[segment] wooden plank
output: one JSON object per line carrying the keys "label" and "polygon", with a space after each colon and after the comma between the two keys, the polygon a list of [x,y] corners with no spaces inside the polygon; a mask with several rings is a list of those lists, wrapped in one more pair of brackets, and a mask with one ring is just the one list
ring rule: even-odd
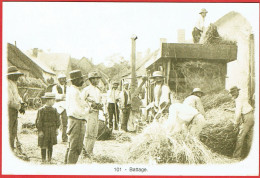
{"label": "wooden plank", "polygon": [[219,60],[223,60],[227,62],[229,62],[233,61],[237,59],[237,46],[235,45],[228,45],[224,44],[218,45],[212,45],[194,44],[190,44],[170,43],[163,43],[162,46],[162,55],[161,57],[173,58],[178,59],[198,59]]}

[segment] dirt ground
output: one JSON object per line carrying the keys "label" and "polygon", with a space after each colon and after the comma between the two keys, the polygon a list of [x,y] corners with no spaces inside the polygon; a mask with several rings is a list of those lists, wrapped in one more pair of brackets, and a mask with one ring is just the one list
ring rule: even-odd
{"label": "dirt ground", "polygon": [[[92,162],[88,159],[83,157],[81,153],[77,164],[83,163],[81,164],[90,163],[113,163],[120,164],[127,163],[128,147],[131,142],[131,139],[137,134],[133,133],[124,133],[120,131],[113,131],[112,135],[110,140],[102,141],[96,141],[94,149],[94,156]],[[19,115],[18,136],[19,140],[22,144],[22,148],[23,152],[27,155],[32,163],[37,164],[41,164],[41,157],[40,148],[36,145],[38,144],[37,139],[37,129],[27,128],[21,128],[25,125],[30,125],[35,122],[37,111],[35,110],[27,110],[25,115]],[[62,143],[61,138],[61,131],[58,136],[58,144],[53,146],[53,155],[52,164],[64,164],[64,160],[67,146],[67,143]]]}

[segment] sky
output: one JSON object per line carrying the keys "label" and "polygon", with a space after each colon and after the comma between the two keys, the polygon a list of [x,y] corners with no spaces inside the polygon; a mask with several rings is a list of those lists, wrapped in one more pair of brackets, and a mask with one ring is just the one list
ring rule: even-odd
{"label": "sky", "polygon": [[213,23],[232,10],[241,13],[251,23],[253,31],[256,35],[255,39],[259,39],[259,4],[251,3],[151,3],[104,3],[80,2],[3,2],[3,42],[12,44],[16,41],[17,47],[23,51],[34,48],[38,48],[47,51],[58,53],[69,53],[71,57],[79,59],[83,57],[92,58],[93,64],[103,63],[107,64],[108,58],[116,54],[130,61],[131,53],[131,37],[133,34],[137,35],[136,46],[136,52],[142,52],[143,57],[149,47],[152,51],[160,48],[160,38],[166,38],[168,43],[173,43],[177,42],[177,29],[185,29],[186,36],[186,40],[192,39],[191,33],[201,8],[206,8],[208,12],[206,19],[206,25]]}

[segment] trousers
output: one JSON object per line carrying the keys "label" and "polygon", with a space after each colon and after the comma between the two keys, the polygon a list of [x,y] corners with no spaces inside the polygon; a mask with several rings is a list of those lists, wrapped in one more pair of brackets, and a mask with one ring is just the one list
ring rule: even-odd
{"label": "trousers", "polygon": [[63,143],[64,142],[67,142],[68,139],[67,132],[68,119],[67,114],[65,109],[60,115],[61,123],[62,138]]}
{"label": "trousers", "polygon": [[86,121],[84,120],[80,120],[73,117],[69,116],[69,123],[68,128],[69,128],[67,133],[68,135],[69,141],[68,150],[65,156],[65,162],[69,164],[76,164],[78,160],[78,158],[82,150],[83,146],[84,137],[86,130]]}
{"label": "trousers", "polygon": [[193,40],[194,43],[199,43],[201,36],[202,31],[195,27],[194,28],[192,32]]}
{"label": "trousers", "polygon": [[14,144],[16,136],[17,136],[18,122],[17,117],[18,119],[18,111],[16,109],[8,107],[10,108],[8,108],[9,116],[9,140],[10,146],[13,151],[14,147]]}
{"label": "trousers", "polygon": [[125,107],[127,108],[122,109],[123,116],[122,120],[121,129],[125,131],[127,131],[127,126],[130,114],[130,107]]}
{"label": "trousers", "polygon": [[[243,147],[244,144],[248,144],[246,146],[248,150],[250,150],[252,142],[253,133],[254,117],[253,112],[250,112],[242,116],[241,120],[241,124],[239,126],[239,132],[237,138],[237,140],[235,148],[233,155],[234,158],[241,158],[242,151]],[[247,136],[248,138],[245,142],[245,138]]]}
{"label": "trousers", "polygon": [[113,128],[113,115],[115,118],[115,124],[114,122],[115,126],[115,130],[118,130],[119,114],[119,112],[118,105],[114,103],[109,103],[108,105],[109,121],[109,128]]}
{"label": "trousers", "polygon": [[92,155],[93,153],[94,145],[97,138],[98,132],[98,112],[94,111],[90,113],[89,114],[87,122],[87,126],[86,130],[85,141],[84,146],[85,144],[85,149],[88,155]]}

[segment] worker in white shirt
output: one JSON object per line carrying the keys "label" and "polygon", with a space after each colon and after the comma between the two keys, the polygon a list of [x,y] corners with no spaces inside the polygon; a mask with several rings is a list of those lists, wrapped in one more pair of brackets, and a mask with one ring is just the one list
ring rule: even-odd
{"label": "worker in white shirt", "polygon": [[9,125],[9,140],[11,149],[14,150],[15,146],[14,146],[16,136],[17,138],[18,119],[18,111],[23,114],[25,113],[24,107],[24,103],[23,103],[21,98],[18,92],[17,84],[17,80],[24,74],[20,72],[19,72],[17,68],[14,66],[12,66],[8,68],[8,72],[7,76],[8,80],[8,103]]}
{"label": "worker in white shirt", "polygon": [[199,13],[200,14],[198,19],[192,32],[193,40],[194,43],[199,43],[200,39],[202,34],[205,30],[204,24],[206,15],[208,12],[204,7]]}
{"label": "worker in white shirt", "polygon": [[98,132],[98,122],[99,110],[103,110],[103,104],[101,103],[102,99],[102,95],[101,90],[97,87],[99,83],[101,77],[99,76],[97,72],[92,72],[88,74],[88,79],[90,83],[90,85],[83,89],[82,93],[82,97],[85,101],[90,107],[89,113],[87,119],[87,125],[85,139],[84,143],[86,152],[86,156],[89,158],[93,158],[93,151],[95,142],[97,138]]}
{"label": "worker in white shirt", "polygon": [[67,142],[68,141],[68,137],[66,133],[67,129],[68,121],[68,119],[66,111],[66,75],[64,74],[59,74],[58,77],[59,84],[58,84],[52,88],[52,93],[54,93],[56,97],[56,102],[53,107],[57,109],[57,111],[60,115],[61,123],[62,136],[62,140],[63,142]]}
{"label": "worker in white shirt", "polygon": [[[164,76],[162,72],[160,71],[154,71],[152,77],[149,77],[154,80],[155,84],[154,91],[154,99],[153,106],[154,114],[158,115],[156,116],[159,116],[154,119],[158,119],[161,114],[165,114],[168,113],[168,110],[171,103],[171,93],[170,89],[168,85],[164,84]],[[157,114],[160,113],[160,115]]]}
{"label": "worker in white shirt", "polygon": [[125,81],[123,84],[123,89],[120,94],[120,102],[121,108],[123,115],[121,127],[121,129],[127,132],[127,124],[129,119],[131,107],[131,98],[129,88],[129,82]]}
{"label": "worker in white shirt", "polygon": [[114,124],[115,128],[114,129],[117,130],[118,130],[119,118],[119,111],[118,104],[120,97],[120,91],[118,89],[119,84],[118,82],[114,82],[112,83],[112,87],[107,93],[107,102],[108,106],[107,106],[109,117],[109,128],[113,129],[113,121],[113,117],[115,118],[115,122]]}
{"label": "worker in white shirt", "polygon": [[68,87],[67,86],[66,99],[66,108],[68,119],[68,130],[67,132],[69,140],[69,147],[66,154],[65,159],[65,163],[72,164],[76,164],[83,147],[83,143],[86,129],[86,121],[89,107],[81,96],[81,92],[80,88],[81,88],[84,82],[83,76],[80,70],[75,70],[70,72],[70,78],[72,85]]}
{"label": "worker in white shirt", "polygon": [[[235,115],[234,120],[235,118],[235,123],[239,129],[239,133],[238,133],[236,146],[234,151],[233,156],[235,158],[241,158],[242,155],[241,155],[243,147],[244,144],[247,144],[247,149],[250,150],[251,146],[252,138],[253,134],[254,118],[254,114],[252,106],[248,103],[247,99],[243,98],[242,95],[239,94],[239,90],[241,90],[236,86],[233,87],[229,89],[231,90],[229,92],[235,100],[236,107],[235,110]],[[248,136],[246,143],[243,142],[245,142],[245,137]]]}
{"label": "worker in white shirt", "polygon": [[205,118],[205,113],[203,105],[201,101],[201,98],[204,94],[201,90],[200,88],[194,88],[193,91],[190,96],[189,96],[184,100],[183,104],[186,104],[198,110],[198,112],[204,116]]}

